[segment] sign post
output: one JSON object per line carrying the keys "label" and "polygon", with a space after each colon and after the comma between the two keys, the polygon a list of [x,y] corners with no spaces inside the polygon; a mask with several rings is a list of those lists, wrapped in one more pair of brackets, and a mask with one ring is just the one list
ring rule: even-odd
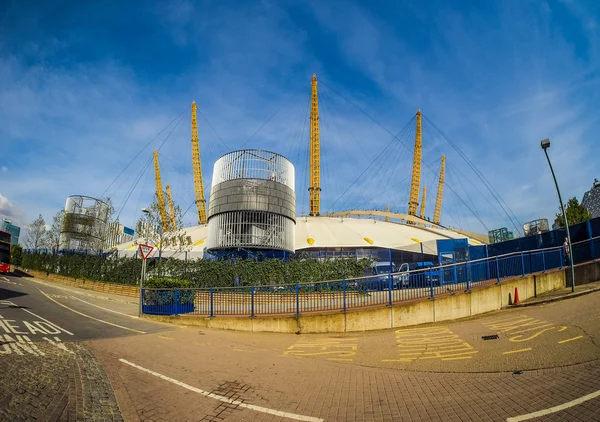
{"label": "sign post", "polygon": [[146,263],[147,259],[155,247],[149,245],[143,244],[139,244],[139,248],[142,258],[142,266],[140,282],[140,286],[139,309],[139,318],[142,314],[143,290],[143,285],[146,273]]}

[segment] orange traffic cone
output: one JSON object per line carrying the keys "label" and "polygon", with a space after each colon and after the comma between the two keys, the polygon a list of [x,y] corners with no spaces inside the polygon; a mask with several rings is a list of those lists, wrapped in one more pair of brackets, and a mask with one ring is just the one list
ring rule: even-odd
{"label": "orange traffic cone", "polygon": [[519,305],[520,303],[519,295],[518,292],[518,288],[515,287],[514,301],[514,305]]}

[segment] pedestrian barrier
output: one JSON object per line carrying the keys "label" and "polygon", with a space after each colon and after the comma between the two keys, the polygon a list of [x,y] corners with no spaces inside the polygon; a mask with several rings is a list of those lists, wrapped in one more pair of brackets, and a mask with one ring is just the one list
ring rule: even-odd
{"label": "pedestrian barrier", "polygon": [[[563,268],[568,261],[561,247],[510,253],[503,255],[398,273],[310,283],[285,284],[273,286],[256,286],[200,289],[142,289],[142,313],[165,315],[192,314],[210,317],[227,316],[294,315],[317,312],[343,312],[352,309],[386,305],[390,306],[404,302],[430,299],[463,291],[469,291],[475,287],[486,285],[499,284],[508,279]],[[572,244],[574,265],[600,259],[600,236]]]}

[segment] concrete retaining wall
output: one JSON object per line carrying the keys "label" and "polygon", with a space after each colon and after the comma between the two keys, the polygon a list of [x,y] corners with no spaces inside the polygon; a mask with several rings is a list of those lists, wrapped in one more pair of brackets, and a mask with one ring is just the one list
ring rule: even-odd
{"label": "concrete retaining wall", "polygon": [[521,301],[538,294],[564,288],[566,279],[564,270],[556,270],[543,274],[537,274],[505,281],[500,284],[489,284],[475,288],[471,291],[439,296],[434,299],[399,303],[393,306],[382,306],[353,309],[346,312],[336,312],[313,314],[302,314],[298,317],[293,316],[226,317],[177,316],[173,317],[165,317],[145,315],[146,318],[181,324],[230,330],[261,332],[302,333],[327,333],[354,332],[387,329],[462,318],[501,309],[509,305],[509,297],[513,300],[516,287]]}

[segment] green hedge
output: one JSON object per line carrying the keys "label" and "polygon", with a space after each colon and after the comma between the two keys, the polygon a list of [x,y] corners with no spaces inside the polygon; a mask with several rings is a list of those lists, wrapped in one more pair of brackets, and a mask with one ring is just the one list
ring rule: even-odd
{"label": "green hedge", "polygon": [[151,288],[189,288],[193,287],[190,281],[174,278],[166,278],[152,278],[144,281],[144,287]]}
{"label": "green hedge", "polygon": [[[186,282],[187,286],[179,285],[172,287],[223,287],[234,286],[237,277],[241,286],[258,286],[303,283],[362,276],[371,264],[371,259],[358,260],[351,258],[321,260],[301,256],[285,262],[275,259],[261,261],[247,260],[233,260],[218,261],[198,259],[187,262],[177,259],[148,260],[147,265],[147,279],[146,286],[150,288],[149,282],[162,284]],[[59,255],[23,252],[23,268],[58,274],[74,278],[134,285],[138,283],[141,272],[141,260],[133,258],[104,257],[97,255]]]}

